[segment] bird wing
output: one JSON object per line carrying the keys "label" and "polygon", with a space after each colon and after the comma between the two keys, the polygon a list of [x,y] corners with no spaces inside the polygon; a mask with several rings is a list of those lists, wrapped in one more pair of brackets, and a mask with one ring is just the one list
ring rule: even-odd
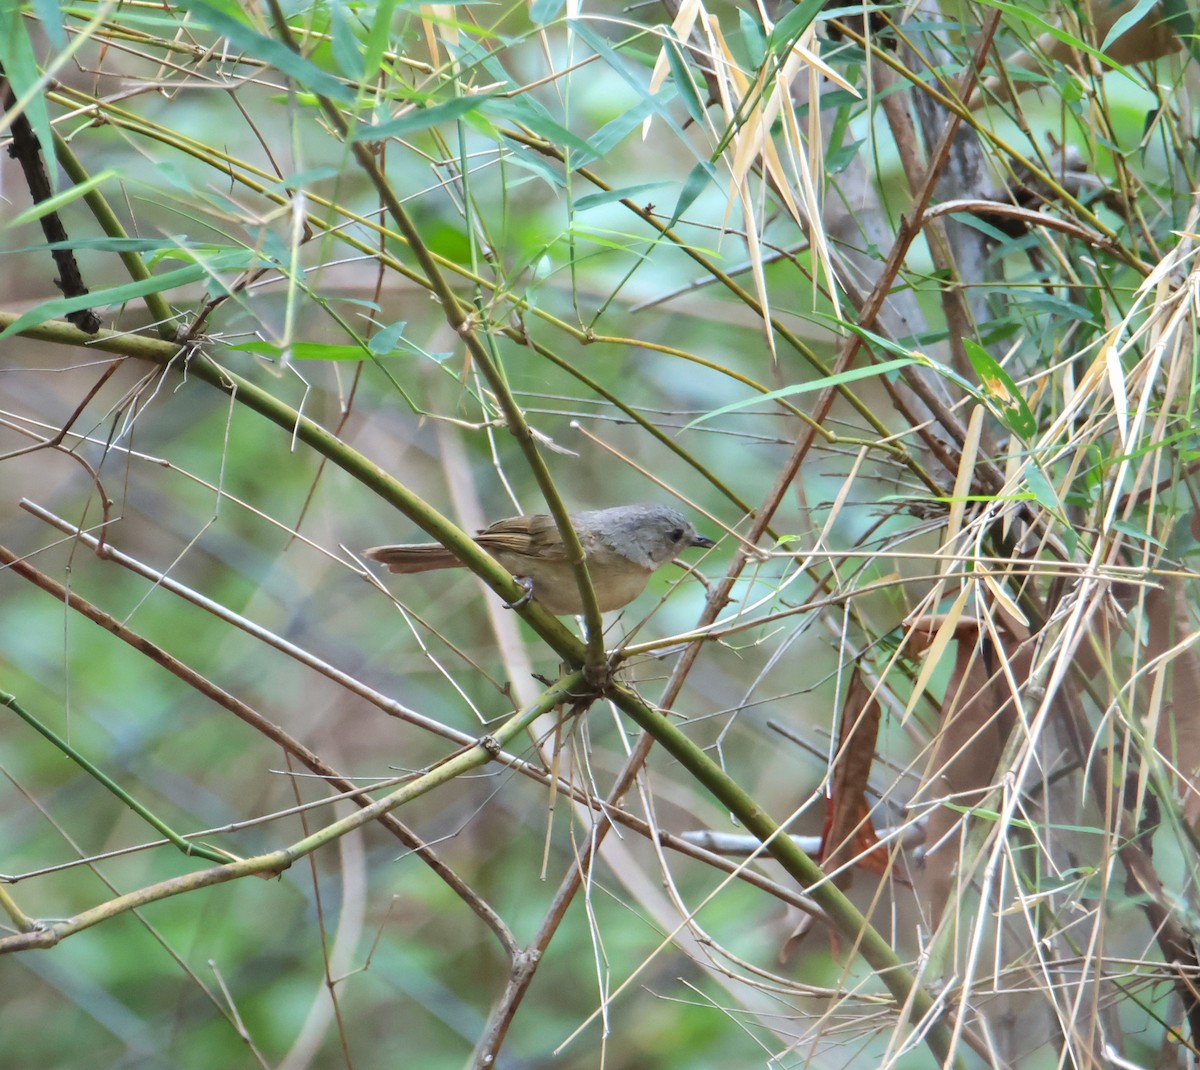
{"label": "bird wing", "polygon": [[476,541],[490,552],[500,550],[535,557],[545,557],[562,556],[562,541],[557,527],[552,517],[546,513],[504,519],[491,525],[476,536]]}

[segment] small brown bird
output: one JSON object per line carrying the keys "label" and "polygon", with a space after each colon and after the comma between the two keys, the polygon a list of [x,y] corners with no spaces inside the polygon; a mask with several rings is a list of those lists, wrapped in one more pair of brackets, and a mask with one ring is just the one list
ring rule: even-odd
{"label": "small brown bird", "polygon": [[[579,536],[600,609],[603,613],[625,606],[642,592],[654,570],[690,547],[713,547],[714,541],[697,533],[692,525],[676,508],[655,504],[645,504],[571,513],[571,522]],[[574,615],[584,612],[578,589],[557,525],[549,514],[537,514],[500,520],[478,533],[474,540],[527,587],[531,595],[554,615]],[[449,550],[437,543],[378,546],[365,550],[363,555],[387,566],[393,573],[415,573],[463,566]]]}

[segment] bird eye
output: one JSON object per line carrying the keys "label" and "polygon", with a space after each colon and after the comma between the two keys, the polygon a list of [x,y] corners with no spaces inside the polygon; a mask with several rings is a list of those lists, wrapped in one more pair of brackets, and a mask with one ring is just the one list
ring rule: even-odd
{"label": "bird eye", "polygon": [[675,529],[670,532],[670,538],[672,542],[681,542],[684,536],[684,531],[680,527]]}

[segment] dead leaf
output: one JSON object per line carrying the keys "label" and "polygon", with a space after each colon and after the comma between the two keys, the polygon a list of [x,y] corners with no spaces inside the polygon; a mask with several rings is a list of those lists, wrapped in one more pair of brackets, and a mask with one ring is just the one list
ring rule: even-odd
{"label": "dead leaf", "polygon": [[870,774],[874,760],[882,710],[879,702],[856,667],[852,675],[841,716],[838,745],[831,774],[830,795],[822,838],[821,865],[827,873],[848,867],[833,880],[842,888],[850,884],[851,866],[862,865],[881,874],[888,870],[888,857],[871,824],[867,792]]}
{"label": "dead leaf", "polygon": [[[930,807],[926,822],[926,856],[918,885],[931,912],[930,927],[935,929],[955,889],[956,871],[970,820],[969,809],[983,800],[998,778],[998,763],[1016,720],[1011,681],[1019,687],[1028,679],[1032,666],[1032,647],[1001,630],[988,629],[976,618],[961,615],[953,626],[953,637],[957,644],[954,667],[941,704],[939,724],[924,780],[912,803]],[[909,648],[917,651],[942,632],[943,621],[935,616],[914,621],[908,641]],[[996,637],[1000,637],[1005,649],[997,649]]]}

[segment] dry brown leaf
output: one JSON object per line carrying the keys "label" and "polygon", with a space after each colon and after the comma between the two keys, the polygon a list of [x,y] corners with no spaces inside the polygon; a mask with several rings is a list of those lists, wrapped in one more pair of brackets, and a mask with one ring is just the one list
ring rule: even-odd
{"label": "dry brown leaf", "polygon": [[[1008,676],[1002,671],[1001,658],[1007,663],[1011,677],[1020,687],[1028,678],[1033,664],[1031,645],[1023,644],[1004,631],[987,630],[977,618],[960,616],[952,627],[957,646],[954,666],[940,710],[940,721],[924,780],[913,801],[922,806],[942,801],[953,805],[931,806],[926,822],[926,855],[919,886],[930,909],[932,927],[936,928],[946,904],[954,894],[955,872],[968,824],[967,816],[959,808],[979,804],[996,780],[998,763],[1015,722],[1015,705]],[[943,632],[941,618],[929,617],[914,622],[909,639],[910,649],[918,650]],[[999,635],[1006,648],[998,650],[993,635]]]}
{"label": "dry brown leaf", "polygon": [[[1161,6],[1157,6],[1126,30],[1103,51],[1112,62],[1124,65],[1149,62],[1177,52],[1182,45],[1171,28],[1163,22],[1164,14]],[[1100,46],[1118,20],[1135,6],[1137,0],[1080,0],[1078,20],[1068,11],[1064,13],[1063,26],[1066,31],[1079,39]],[[1003,60],[1006,69],[1032,72],[1060,65],[1078,66],[1088,58],[1052,33],[1045,33],[1027,50],[1012,55]],[[1024,80],[989,78],[970,97],[967,107],[976,108],[989,101],[1005,102],[1011,98],[1011,89],[1022,91],[1036,84]],[[1081,31],[1080,19],[1090,28],[1086,33]]]}
{"label": "dry brown leaf", "polygon": [[1194,642],[1186,642],[1196,631],[1190,620],[1183,584],[1177,579],[1168,579],[1162,587],[1148,592],[1145,601],[1145,614],[1149,621],[1147,656],[1150,660],[1163,659],[1155,672],[1155,691],[1160,705],[1151,718],[1156,748],[1183,781],[1180,785],[1185,819],[1195,829],[1200,821],[1200,785],[1197,780],[1200,769],[1200,721],[1195,708],[1196,696],[1200,694],[1200,655]]}
{"label": "dry brown leaf", "polygon": [[[856,668],[852,675],[841,717],[838,745],[831,774],[830,795],[822,841],[821,864],[826,873],[854,865],[864,865],[877,872],[887,871],[887,856],[872,827],[866,793],[875,753],[882,711],[879,701]],[[849,882],[852,871],[848,869],[833,879],[844,888]]]}

